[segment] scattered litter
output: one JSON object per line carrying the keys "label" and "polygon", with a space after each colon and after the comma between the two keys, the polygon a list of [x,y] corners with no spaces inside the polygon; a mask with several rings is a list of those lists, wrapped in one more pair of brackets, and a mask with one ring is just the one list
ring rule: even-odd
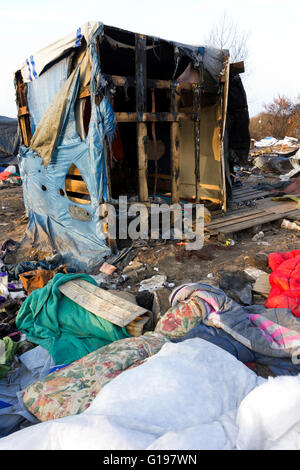
{"label": "scattered litter", "polygon": [[209,273],[207,276],[207,278],[214,278],[214,274],[213,273]]}
{"label": "scattered litter", "polygon": [[227,239],[229,240],[226,240],[225,245],[228,246],[234,246],[235,245],[235,241],[231,239]]}
{"label": "scattered litter", "polygon": [[155,275],[148,279],[146,279],[140,282],[140,286],[139,291],[140,292],[144,290],[153,291],[162,288],[165,284],[167,280],[167,276],[163,275]]}
{"label": "scattered litter", "polygon": [[282,221],[281,228],[283,228],[291,230],[300,231],[300,223],[296,221],[294,222],[292,222],[286,219],[285,219]]}
{"label": "scattered litter", "polygon": [[252,241],[257,241],[263,238],[264,238],[264,232],[261,231],[259,232],[252,237]]}
{"label": "scattered litter", "polygon": [[100,268],[99,272],[105,273],[109,275],[110,275],[117,269],[116,267],[105,262],[104,262]]}
{"label": "scattered litter", "polygon": [[9,296],[8,285],[8,273],[6,272],[0,272],[0,301],[3,300],[4,300]]}
{"label": "scattered litter", "polygon": [[140,271],[144,267],[143,263],[139,261],[136,259],[135,259],[129,263],[123,270],[122,273],[125,274],[130,277],[132,274],[133,273]]}
{"label": "scattered litter", "polygon": [[259,294],[265,297],[268,297],[271,289],[271,287],[269,279],[269,274],[263,272],[261,275],[259,275],[252,287],[253,291],[254,292]]}
{"label": "scattered litter", "polygon": [[257,268],[253,267],[248,267],[243,270],[247,273],[245,274],[249,275],[252,278],[256,280],[262,275],[266,273],[265,272]]}

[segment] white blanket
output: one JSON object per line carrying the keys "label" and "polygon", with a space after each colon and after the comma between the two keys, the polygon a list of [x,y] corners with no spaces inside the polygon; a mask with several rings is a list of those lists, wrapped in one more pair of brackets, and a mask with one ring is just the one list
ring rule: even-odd
{"label": "white blanket", "polygon": [[36,449],[93,450],[169,450],[236,449],[247,450],[300,449],[300,376],[262,379],[227,352],[204,340],[195,338],[177,344],[167,343],[158,354],[150,358],[142,365],[124,372],[104,387],[87,410],[79,415],[37,424],[0,439],[0,450]]}
{"label": "white blanket", "polygon": [[167,343],[158,354],[150,358],[139,367],[126,371],[104,387],[87,410],[82,414],[35,425],[0,439],[0,449],[96,449],[100,450],[173,449],[231,449],[235,448],[238,429],[235,423],[237,410],[244,397],[262,381],[253,372],[227,352],[212,344],[201,339],[191,339],[178,344]]}

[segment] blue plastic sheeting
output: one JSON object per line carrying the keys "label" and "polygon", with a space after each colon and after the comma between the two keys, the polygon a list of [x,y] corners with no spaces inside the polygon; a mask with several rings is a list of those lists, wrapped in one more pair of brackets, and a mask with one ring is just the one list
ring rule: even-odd
{"label": "blue plastic sheeting", "polygon": [[27,95],[28,107],[30,110],[31,120],[30,118],[31,126],[31,133],[34,134],[36,128],[51,102],[68,77],[69,65],[69,56],[51,67],[37,79],[27,84]]}
{"label": "blue plastic sheeting", "polygon": [[[36,247],[46,251],[51,249],[61,254],[63,262],[81,271],[89,273],[101,264],[105,256],[110,255],[110,249],[107,245],[100,221],[99,203],[103,200],[108,201],[106,156],[104,143],[105,135],[111,140],[115,127],[115,120],[113,110],[104,97],[99,106],[95,104],[95,97],[99,91],[100,78],[100,68],[96,51],[96,36],[102,33],[103,25],[99,24],[99,28],[94,35],[89,45],[89,53],[92,61],[90,89],[91,93],[91,116],[88,135],[83,142],[76,131],[75,113],[74,108],[79,89],[80,73],[79,67],[75,73],[69,96],[66,97],[65,115],[62,120],[62,127],[58,133],[58,143],[47,168],[37,152],[24,146],[20,147],[20,172],[23,182],[24,200],[29,220],[25,238]],[[55,79],[60,83],[66,79],[64,60],[57,64],[53,72],[46,72],[43,82],[31,89],[31,100],[29,104],[30,114],[34,115],[37,123],[40,118],[39,111],[51,97],[53,93],[49,91],[49,82]],[[76,204],[69,200],[65,192],[65,178],[72,163],[78,168],[90,194],[90,204]],[[77,220],[70,213],[70,206],[76,206],[84,210],[90,220]],[[40,96],[45,94],[48,98],[41,104]],[[37,85],[43,75],[33,83]],[[64,196],[59,192],[63,188]]]}

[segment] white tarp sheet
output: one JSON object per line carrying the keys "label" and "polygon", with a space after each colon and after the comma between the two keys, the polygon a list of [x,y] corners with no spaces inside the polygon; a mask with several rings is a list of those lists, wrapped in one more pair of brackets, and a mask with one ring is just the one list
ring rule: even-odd
{"label": "white tarp sheet", "polygon": [[[88,22],[71,33],[30,56],[26,58],[24,63],[21,68],[21,72],[24,83],[32,82],[37,79],[47,64],[52,62],[63,56],[65,52],[72,48],[80,47],[82,38],[84,37],[88,45],[91,39],[99,27],[99,33],[102,26],[104,25],[100,22]],[[195,63],[203,62],[204,67],[217,82],[220,74],[224,72],[224,57],[228,57],[229,54],[227,50],[222,50],[207,46],[203,47],[199,46],[187,45],[171,41],[178,49],[182,49],[192,57]],[[118,43],[109,37],[106,37],[111,44],[117,44],[119,48],[122,43]],[[122,47],[128,47],[126,44]],[[152,48],[154,46],[148,46]]]}
{"label": "white tarp sheet", "polygon": [[21,72],[24,83],[31,82],[38,78],[41,72],[42,72],[46,65],[59,58],[69,49],[79,47],[81,44],[82,37],[84,37],[88,45],[91,38],[100,26],[102,24],[98,22],[87,22],[76,30],[63,38],[53,43],[27,58],[21,68]]}

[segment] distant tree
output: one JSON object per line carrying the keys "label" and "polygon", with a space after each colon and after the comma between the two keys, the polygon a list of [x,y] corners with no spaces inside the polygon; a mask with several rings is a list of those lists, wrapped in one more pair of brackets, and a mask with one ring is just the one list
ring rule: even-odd
{"label": "distant tree", "polygon": [[224,11],[218,23],[214,25],[207,36],[204,40],[207,45],[220,49],[228,49],[230,53],[230,59],[231,63],[243,61],[247,59],[249,54],[248,47],[248,41],[250,33],[239,29],[238,25],[232,20],[228,16],[226,11]]}
{"label": "distant tree", "polygon": [[288,131],[290,118],[293,111],[293,104],[291,100],[283,95],[278,95],[270,104],[264,105],[265,110],[269,120],[272,131],[272,136],[279,138],[283,138],[287,135]]}
{"label": "distant tree", "polygon": [[281,94],[274,98],[272,102],[264,105],[264,111],[250,120],[250,134],[252,139],[259,140],[267,136],[272,136],[279,139],[282,139],[286,136],[294,137],[300,139],[300,94],[295,101]]}

